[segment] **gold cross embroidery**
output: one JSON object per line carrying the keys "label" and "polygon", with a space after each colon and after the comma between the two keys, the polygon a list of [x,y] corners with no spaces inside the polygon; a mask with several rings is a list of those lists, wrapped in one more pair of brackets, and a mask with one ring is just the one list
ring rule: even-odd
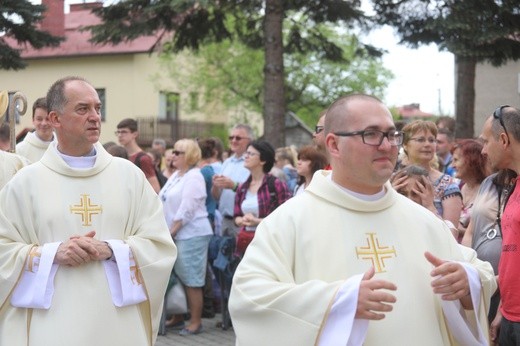
{"label": "gold cross embroidery", "polygon": [[384,260],[394,257],[397,257],[396,251],[394,247],[384,246],[380,246],[379,241],[377,238],[375,233],[367,233],[368,236],[367,241],[367,246],[357,247],[356,248],[357,257],[363,259],[367,259],[371,260],[376,272],[378,273],[385,272],[385,265]]}
{"label": "gold cross embroidery", "polygon": [[132,265],[134,266],[130,266],[130,271],[135,275],[132,275],[131,279],[133,284],[135,285],[139,285],[143,284],[141,273],[137,265]]}
{"label": "gold cross embroidery", "polygon": [[102,207],[98,205],[92,205],[88,194],[81,194],[81,200],[79,205],[74,205],[70,206],[70,213],[77,214],[81,215],[82,221],[82,226],[91,226],[92,219],[92,215],[102,213]]}
{"label": "gold cross embroidery", "polygon": [[[30,252],[28,258],[28,269],[26,269],[30,272],[35,272],[35,268],[33,267],[38,267],[39,265],[39,261],[41,258],[41,253],[39,252],[37,247],[34,247]],[[34,260],[37,258],[39,260]]]}

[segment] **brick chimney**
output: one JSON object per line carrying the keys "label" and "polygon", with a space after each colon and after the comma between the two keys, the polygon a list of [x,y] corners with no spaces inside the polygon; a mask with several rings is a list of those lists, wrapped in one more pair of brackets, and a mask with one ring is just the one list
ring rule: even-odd
{"label": "brick chimney", "polygon": [[46,31],[55,36],[61,37],[65,36],[65,21],[64,4],[64,0],[42,0],[42,5],[46,6],[46,10],[44,14],[44,18],[41,23],[41,30]]}

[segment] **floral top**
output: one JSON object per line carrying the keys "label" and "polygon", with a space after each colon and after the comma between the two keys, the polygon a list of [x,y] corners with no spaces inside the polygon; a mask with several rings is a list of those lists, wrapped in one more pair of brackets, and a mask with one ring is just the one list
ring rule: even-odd
{"label": "floral top", "polygon": [[443,174],[440,178],[433,182],[434,192],[434,205],[437,211],[438,215],[443,215],[443,210],[442,201],[448,198],[454,197],[458,196],[462,198],[462,195],[459,186],[457,182],[454,178],[447,174]]}

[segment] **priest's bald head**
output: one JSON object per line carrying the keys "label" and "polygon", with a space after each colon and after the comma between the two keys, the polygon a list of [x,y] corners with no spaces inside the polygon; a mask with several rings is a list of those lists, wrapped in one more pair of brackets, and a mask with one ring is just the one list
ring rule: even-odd
{"label": "priest's bald head", "polygon": [[56,133],[58,140],[58,150],[64,154],[71,156],[84,156],[90,154],[93,150],[93,145],[99,140],[101,121],[101,102],[97,93],[93,86],[82,77],[69,76],[61,79],[55,82],[50,88],[47,94],[47,103],[49,115],[49,119]]}
{"label": "priest's bald head", "polygon": [[325,121],[325,141],[333,171],[332,178],[338,184],[353,191],[364,194],[374,194],[382,190],[384,184],[392,175],[397,159],[399,147],[402,142],[402,133],[397,131],[390,112],[386,106],[376,97],[360,94],[353,94],[341,98],[334,102],[328,109]]}

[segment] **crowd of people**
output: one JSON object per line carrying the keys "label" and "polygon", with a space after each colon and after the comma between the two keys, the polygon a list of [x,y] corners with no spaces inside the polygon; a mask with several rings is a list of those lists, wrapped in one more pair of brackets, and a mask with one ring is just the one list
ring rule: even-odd
{"label": "crowd of people", "polygon": [[[229,298],[229,309],[238,344],[263,345],[262,333],[268,328],[276,344],[400,345],[405,344],[520,345],[520,276],[517,269],[517,190],[515,184],[520,152],[520,110],[509,106],[499,107],[487,120],[480,138],[456,139],[453,118],[443,117],[436,121],[415,120],[398,129],[387,107],[375,97],[357,94],[340,97],[318,116],[312,141],[309,145],[274,148],[267,140],[257,139],[249,124],[234,124],[226,141],[216,137],[177,139],[169,149],[165,139],[157,138],[146,151],[140,146],[137,120],[124,118],[114,130],[118,142],[99,143],[100,99],[89,82],[76,76],[58,80],[32,107],[34,131],[16,146],[16,154],[0,152],[4,168],[0,183],[0,257],[6,264],[0,275],[8,282],[0,288],[0,344],[19,345],[42,339],[47,345],[71,336],[56,331],[56,327],[71,324],[69,311],[88,311],[80,318],[85,336],[95,328],[111,330],[110,344],[153,345],[162,312],[162,301],[171,275],[184,286],[189,313],[167,316],[166,325],[185,337],[203,332],[202,320],[211,285],[217,284],[207,252],[214,237],[231,237],[234,256],[238,262]],[[80,297],[92,293],[100,296],[101,318]],[[412,324],[406,333],[394,334],[404,319]],[[64,294],[75,285],[82,285],[74,294]],[[224,158],[225,142],[229,143],[229,158]],[[42,196],[48,196],[54,203],[42,203]],[[0,92],[0,114],[5,103]],[[19,330],[15,338],[6,330]]]}

